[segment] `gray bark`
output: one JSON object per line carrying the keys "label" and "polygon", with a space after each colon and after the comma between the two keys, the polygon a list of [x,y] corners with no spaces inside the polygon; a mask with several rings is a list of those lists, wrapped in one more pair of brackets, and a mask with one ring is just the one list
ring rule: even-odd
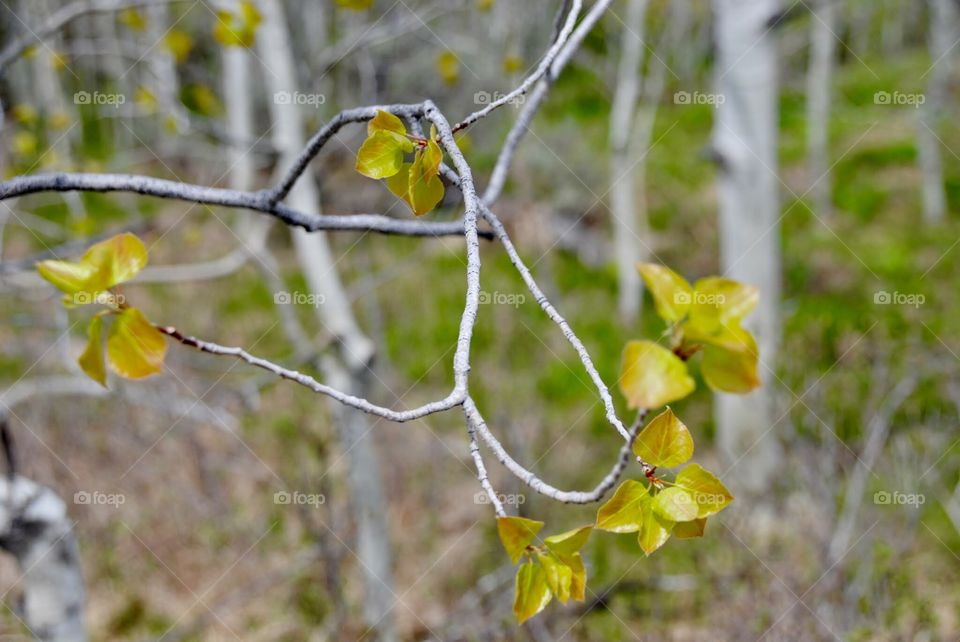
{"label": "gray bark", "polygon": [[[350,461],[348,480],[358,533],[355,552],[364,575],[364,620],[382,640],[395,640],[392,612],[395,604],[389,532],[379,473],[380,467],[370,433],[369,418],[359,410],[334,406],[334,414],[342,446]],[[349,301],[336,270],[336,264],[325,234],[292,230],[295,248],[311,292],[324,302],[315,309],[326,330],[338,338],[341,349],[339,357],[325,359],[322,365],[327,379],[350,394],[365,396],[367,372],[374,353],[373,343],[362,333],[353,315]],[[278,92],[295,92],[297,88],[294,57],[290,45],[282,6],[278,0],[264,0],[261,5],[265,20],[258,34],[259,50],[266,69],[265,76],[271,97]],[[298,106],[291,101],[281,105],[274,99],[271,103],[274,143],[282,155],[279,167],[281,172],[296,164],[298,156],[305,143],[303,132],[304,122]],[[308,171],[292,186],[288,199],[294,208],[319,209],[320,193],[312,177]]]}
{"label": "gray bark", "polygon": [[929,44],[931,64],[925,102],[921,107],[918,131],[918,150],[922,176],[923,210],[924,220],[929,223],[940,223],[945,217],[947,207],[940,142],[937,133],[947,99],[950,70],[950,51],[956,43],[957,29],[957,9],[954,0],[930,0]]}
{"label": "gray bark", "polygon": [[837,21],[837,8],[835,0],[819,0],[811,9],[811,25],[810,58],[806,81],[807,87],[807,152],[811,183],[810,188],[815,212],[818,216],[827,217],[831,214],[832,206],[831,199],[832,185],[829,173],[829,128],[833,73],[838,39],[836,35]]}
{"label": "gray bark", "polygon": [[83,614],[85,594],[77,544],[63,500],[52,490],[20,476],[0,478],[0,546],[15,557],[22,575],[17,587],[21,590],[21,600],[14,610],[36,639],[46,642],[83,642],[87,640]]}
{"label": "gray bark", "polygon": [[755,334],[760,352],[760,376],[764,386],[747,395],[717,394],[715,408],[719,446],[729,460],[738,462],[733,481],[747,492],[763,490],[776,471],[781,457],[772,424],[774,417],[771,383],[780,332],[779,307],[781,284],[777,158],[778,119],[777,100],[778,82],[776,44],[767,23],[779,10],[779,0],[713,0],[717,46],[716,87],[720,96],[713,136],[714,150],[719,163],[718,188],[720,224],[721,264],[726,277],[758,286],[761,300],[756,311],[747,320],[746,326]]}
{"label": "gray bark", "polygon": [[635,263],[644,260],[646,254],[641,236],[646,228],[645,213],[638,208],[637,199],[636,169],[630,153],[640,87],[644,48],[644,21],[648,0],[628,0],[622,33],[621,50],[610,120],[610,204],[618,278],[618,310],[621,321],[626,325],[632,323],[640,312],[642,285]]}

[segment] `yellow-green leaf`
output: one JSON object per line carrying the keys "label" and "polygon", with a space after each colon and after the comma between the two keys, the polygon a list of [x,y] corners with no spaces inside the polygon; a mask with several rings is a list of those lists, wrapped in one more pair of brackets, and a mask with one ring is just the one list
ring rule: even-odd
{"label": "yellow-green leaf", "polygon": [[537,557],[545,573],[546,581],[550,590],[561,602],[565,603],[570,599],[573,576],[573,569],[551,553],[538,553]]}
{"label": "yellow-green leaf", "polygon": [[675,480],[676,488],[682,489],[690,496],[697,508],[696,517],[704,518],[719,512],[733,501],[733,496],[716,476],[697,464],[691,464],[680,471]]}
{"label": "yellow-green leaf", "polygon": [[580,551],[588,540],[593,529],[593,525],[587,525],[545,538],[544,543],[554,552],[560,555],[571,555]]}
{"label": "yellow-green leaf", "polygon": [[163,37],[163,45],[173,56],[177,63],[181,63],[185,61],[193,47],[193,40],[191,36],[185,32],[175,29],[170,31]]}
{"label": "yellow-green leaf", "polygon": [[668,541],[675,523],[658,515],[654,509],[652,500],[644,503],[643,516],[643,524],[638,535],[638,544],[648,557]]}
{"label": "yellow-green leaf", "polygon": [[662,265],[647,263],[638,263],[637,268],[641,274],[654,300],[656,311],[660,317],[669,322],[676,322],[683,318],[687,313],[691,306],[693,290],[686,280],[672,270]]}
{"label": "yellow-green leaf", "polygon": [[135,8],[128,8],[120,12],[118,16],[118,20],[120,23],[134,31],[142,31],[146,28],[147,24],[146,18],[142,12]]}
{"label": "yellow-green leaf", "polygon": [[714,276],[701,279],[694,284],[695,295],[691,312],[691,319],[702,318],[708,319],[712,318],[723,324],[737,323],[755,309],[759,299],[759,292],[757,288],[727,278]]}
{"label": "yellow-green leaf", "polygon": [[89,292],[90,284],[97,279],[97,267],[86,263],[55,260],[46,260],[38,263],[37,268],[40,275],[64,293],[71,295],[83,292],[91,295],[90,303],[94,302],[91,297],[97,292]]}
{"label": "yellow-green leaf", "polygon": [[689,374],[685,363],[668,349],[649,341],[629,341],[624,350],[619,380],[619,386],[631,409],[642,408],[655,408],[687,396],[695,389],[695,382]]}
{"label": "yellow-green leaf", "polygon": [[409,185],[407,197],[407,201],[416,216],[421,216],[432,210],[444,198],[444,188],[442,182],[437,175],[439,160],[434,152],[431,152],[431,145],[436,148],[436,144],[432,140],[426,151],[418,151],[409,171]]}
{"label": "yellow-green leaf", "polygon": [[357,153],[356,170],[362,175],[375,179],[388,178],[398,173],[403,165],[403,151],[402,146],[391,132],[383,131],[375,131],[364,142]]}
{"label": "yellow-green leaf", "polygon": [[142,241],[133,234],[123,233],[91,246],[78,262],[53,260],[42,261],[37,266],[38,272],[59,289],[68,295],[85,294],[87,299],[78,303],[92,303],[97,293],[132,279],[147,263],[147,251]]}
{"label": "yellow-green leaf", "polygon": [[518,517],[497,517],[497,526],[499,537],[512,562],[517,563],[543,526],[544,522]]}
{"label": "yellow-green leaf", "polygon": [[687,522],[677,523],[673,529],[673,535],[679,539],[689,539],[702,537],[704,535],[707,518],[698,518]]}
{"label": "yellow-green leaf", "polygon": [[643,525],[643,505],[652,499],[646,486],[640,482],[633,480],[627,480],[619,486],[612,497],[599,508],[597,516],[596,528],[607,531],[618,533],[625,533],[638,531]]}
{"label": "yellow-green leaf", "polygon": [[393,114],[382,110],[378,110],[375,116],[368,123],[367,131],[369,136],[379,131],[395,133],[409,146],[403,150],[409,152],[413,150],[412,143],[406,136],[407,132],[405,126],[400,118]]}
{"label": "yellow-green leaf", "polygon": [[546,607],[552,596],[551,592],[546,580],[546,573],[542,567],[531,561],[520,566],[516,575],[515,596],[513,610],[520,624],[536,615]]}
{"label": "yellow-green leaf", "polygon": [[660,491],[653,500],[653,509],[655,513],[665,520],[676,522],[682,522],[689,521],[698,517],[698,506],[689,492],[683,488],[675,486]]}
{"label": "yellow-green leaf", "polygon": [[678,419],[671,409],[667,408],[644,428],[638,436],[633,445],[633,452],[645,462],[658,467],[674,467],[686,462],[692,457],[694,450],[694,443],[689,431],[683,422]]}
{"label": "yellow-green leaf", "polygon": [[706,382],[712,389],[730,393],[745,394],[760,386],[761,382],[757,373],[758,357],[756,345],[751,334],[749,338],[749,348],[743,351],[733,351],[716,346],[706,346],[701,364],[701,371]]}
{"label": "yellow-green leaf", "polygon": [[412,163],[403,163],[397,173],[386,179],[385,183],[390,191],[397,197],[402,199],[406,202],[409,202],[408,196],[409,190],[409,174]]}
{"label": "yellow-green leaf", "polygon": [[113,370],[122,376],[133,379],[143,378],[161,371],[166,352],[166,343],[165,336],[151,324],[137,308],[126,308],[114,320],[107,337],[106,345],[108,359]]}
{"label": "yellow-green leaf", "polygon": [[572,569],[572,579],[570,591],[570,597],[575,600],[580,601],[584,601],[585,597],[586,583],[587,580],[586,569],[580,553],[575,553],[571,555],[560,556],[564,563]]}
{"label": "yellow-green leaf", "polygon": [[437,70],[440,76],[446,84],[451,85],[456,84],[459,78],[459,61],[456,55],[453,51],[448,50],[441,53],[437,59]]}
{"label": "yellow-green leaf", "polygon": [[97,314],[92,318],[88,327],[88,342],[83,352],[77,360],[83,372],[106,388],[106,373],[102,341],[103,314]]}

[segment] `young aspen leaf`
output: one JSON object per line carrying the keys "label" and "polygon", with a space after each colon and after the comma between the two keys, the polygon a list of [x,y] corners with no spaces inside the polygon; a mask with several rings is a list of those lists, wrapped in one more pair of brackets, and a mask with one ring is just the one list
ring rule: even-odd
{"label": "young aspen leaf", "polygon": [[654,408],[683,398],[691,393],[695,387],[695,383],[687,371],[685,363],[671,351],[651,341],[639,340],[628,342],[624,349],[619,381],[621,391],[627,400],[629,408]]}
{"label": "young aspen leaf", "polygon": [[231,46],[248,48],[252,47],[255,41],[256,29],[262,21],[262,17],[254,3],[249,0],[241,0],[239,14],[236,15],[227,10],[218,10],[216,14],[217,20],[214,25],[213,36],[222,46]]}
{"label": "young aspen leaf", "polygon": [[694,285],[695,296],[690,310],[691,324],[708,333],[720,326],[736,326],[755,308],[759,300],[759,291],[754,287],[721,277],[707,277],[697,281]]}
{"label": "young aspen leaf", "polygon": [[706,382],[712,389],[730,393],[745,394],[760,386],[761,382],[757,373],[758,357],[758,352],[755,341],[751,334],[746,334],[745,341],[747,347],[743,350],[734,351],[716,346],[706,346],[703,352],[703,358],[701,362],[701,371]]}
{"label": "young aspen leaf", "polygon": [[370,178],[379,179],[392,177],[399,172],[403,163],[403,146],[397,140],[393,133],[385,131],[374,131],[362,144],[357,155],[356,170],[361,174]]}
{"label": "young aspen leaf", "polygon": [[108,359],[113,370],[122,376],[132,379],[139,379],[160,372],[166,352],[166,343],[165,336],[151,324],[137,308],[125,308],[112,323],[106,342]]}
{"label": "young aspen leaf", "polygon": [[658,515],[654,509],[652,497],[651,500],[644,503],[642,527],[638,534],[638,543],[647,557],[666,543],[671,535],[671,530],[675,528],[675,523]]}
{"label": "young aspen leaf", "polygon": [[643,524],[643,506],[652,499],[647,488],[643,483],[633,480],[627,480],[618,487],[611,499],[604,503],[597,512],[596,528],[615,533],[624,533],[635,532],[641,529]]}
{"label": "young aspen leaf", "polygon": [[549,549],[559,555],[572,555],[579,552],[587,542],[593,529],[593,525],[588,525],[545,538],[544,542]]}
{"label": "young aspen leaf", "polygon": [[443,52],[438,56],[436,64],[438,73],[443,80],[448,85],[452,85],[456,84],[459,78],[459,61],[456,55],[453,51],[448,50]]}
{"label": "young aspen leaf", "polygon": [[680,471],[675,480],[675,488],[681,489],[691,496],[697,508],[696,518],[705,518],[719,512],[733,501],[733,496],[717,477],[697,464],[691,464]]}
{"label": "young aspen leaf", "polygon": [[677,523],[673,529],[673,535],[679,539],[689,539],[702,537],[704,535],[707,518],[698,518],[687,522]]}
{"label": "young aspen leaf", "polygon": [[541,553],[537,552],[537,557],[545,573],[547,584],[550,590],[561,602],[566,603],[571,598],[571,590],[573,578],[573,569],[557,557],[549,553]]}
{"label": "young aspen leaf", "polygon": [[106,387],[106,373],[102,341],[103,313],[99,313],[92,318],[88,327],[88,342],[86,348],[78,359],[79,364],[84,373],[102,386]]}
{"label": "young aspen leaf", "polygon": [[581,602],[585,600],[585,594],[587,578],[585,566],[580,554],[578,553],[568,556],[561,556],[561,558],[571,569],[573,574],[572,578],[570,596],[573,599]]}
{"label": "young aspen leaf", "polygon": [[692,520],[698,517],[698,507],[692,495],[684,489],[675,486],[666,488],[658,493],[653,501],[653,510],[657,515],[666,520],[676,522],[683,522]]}
{"label": "young aspen leaf", "polygon": [[413,144],[408,137],[404,124],[397,116],[379,109],[377,113],[367,124],[368,137],[358,151],[356,168],[359,173],[374,179],[389,178],[395,176],[404,167],[403,154],[413,152]]}
{"label": "young aspen leaf", "polygon": [[654,466],[670,468],[685,463],[692,457],[694,450],[694,443],[689,431],[683,422],[678,419],[670,408],[667,409],[651,421],[639,434],[633,445],[633,452],[644,461]]}
{"label": "young aspen leaf", "polygon": [[637,263],[637,268],[644,280],[654,300],[655,307],[658,315],[667,322],[677,322],[685,316],[690,308],[693,298],[693,290],[687,281],[672,270],[662,265],[647,263]]}
{"label": "young aspen leaf", "polygon": [[424,150],[417,150],[413,163],[404,163],[396,174],[387,179],[387,186],[394,194],[405,201],[411,208],[416,216],[420,216],[430,211],[442,200],[444,193],[443,185],[438,175],[440,164],[442,160],[442,151],[437,143],[431,138]]}
{"label": "young aspen leaf", "polygon": [[537,534],[544,526],[544,522],[518,517],[497,517],[497,524],[498,533],[501,541],[510,558],[512,563],[516,564],[524,554],[527,548],[534,540]]}
{"label": "young aspen leaf", "polygon": [[93,303],[98,293],[133,278],[147,264],[147,251],[142,241],[133,234],[124,233],[91,246],[84,254],[78,262],[54,260],[41,261],[36,267],[40,275],[66,294],[75,303]]}
{"label": "young aspen leaf", "polygon": [[520,566],[516,575],[515,596],[513,611],[520,624],[531,618],[544,609],[550,601],[552,595],[546,579],[546,573],[542,567],[531,561]]}

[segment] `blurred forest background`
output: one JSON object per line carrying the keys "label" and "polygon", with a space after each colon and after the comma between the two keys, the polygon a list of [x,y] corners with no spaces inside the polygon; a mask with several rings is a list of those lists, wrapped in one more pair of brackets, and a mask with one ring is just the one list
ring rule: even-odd
{"label": "blurred forest background", "polygon": [[[631,536],[593,536],[585,552],[593,592],[584,604],[555,605],[521,628],[511,614],[514,576],[476,479],[459,411],[400,425],[371,417],[360,438],[327,400],[248,366],[171,345],[165,373],[142,382],[114,381],[106,392],[76,370],[85,325],[32,270],[39,258],[77,255],[93,240],[131,229],[150,246],[150,268],[123,290],[157,322],[322,376],[339,333],[324,320],[287,229],[259,214],[119,193],[40,194],[2,202],[0,242],[0,394],[24,475],[55,489],[68,504],[86,578],[89,635],[101,640],[748,640],[948,640],[960,638],[960,467],[957,463],[960,231],[960,131],[954,125],[960,57],[960,7],[952,0],[849,0],[763,3],[776,9],[756,39],[770,42],[775,70],[775,225],[758,236],[779,249],[782,273],[754,274],[780,282],[778,353],[765,355],[765,392],[775,409],[756,441],[730,454],[719,446],[714,397],[705,385],[673,407],[695,435],[699,456],[738,496],[700,540],[672,542],[646,559]],[[244,43],[242,7],[207,1],[108,3],[45,33],[62,8],[96,2],[9,0],[0,7],[1,166],[4,177],[52,171],[135,173],[206,185],[269,186],[292,123],[303,139],[344,107],[431,99],[455,120],[517,87],[548,49],[560,2],[379,0],[360,10],[324,0],[254,1],[264,18]],[[631,256],[664,263],[690,279],[723,272],[715,138],[718,110],[732,107],[717,89],[717,11],[723,0],[617,0],[589,32],[526,133],[496,210],[545,290],[584,341],[605,381],[614,389],[625,341],[660,336],[663,324],[618,266]],[[499,244],[483,243],[482,303],[472,351],[472,395],[515,458],[562,488],[590,488],[606,473],[619,446],[575,354],[530,296]],[[409,238],[345,231],[327,236],[352,311],[376,355],[366,383],[372,401],[409,408],[446,395],[465,288],[463,238]],[[314,212],[413,215],[381,185],[353,171],[364,127],[345,128],[305,175],[318,189]],[[568,528],[593,519],[596,507],[560,505],[525,488],[490,457],[491,479],[521,513]],[[473,126],[458,139],[482,187],[524,100],[518,99]],[[391,557],[392,607],[385,621],[366,613],[362,529],[377,530]],[[3,639],[27,637],[10,608],[20,572],[11,557],[2,559]],[[618,167],[630,175],[628,201],[642,243],[618,228],[611,215]],[[368,475],[376,515],[357,514],[355,465]],[[746,482],[756,452],[776,459],[757,487]],[[630,80],[640,83],[624,117],[614,106]],[[453,221],[463,208],[451,197],[431,218]],[[296,65],[285,86],[282,54],[286,48]]]}

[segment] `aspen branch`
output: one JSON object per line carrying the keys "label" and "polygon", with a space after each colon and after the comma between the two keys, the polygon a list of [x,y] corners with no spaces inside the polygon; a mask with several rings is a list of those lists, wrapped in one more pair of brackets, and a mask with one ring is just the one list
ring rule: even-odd
{"label": "aspen branch", "polygon": [[568,4],[572,4],[567,14],[567,18],[552,44],[533,73],[526,78],[517,88],[468,116],[453,128],[454,132],[465,129],[498,108],[513,101],[527,93],[534,84],[546,75],[566,44],[573,30],[582,6],[582,0],[573,0],[572,3],[564,2],[563,8]]}

